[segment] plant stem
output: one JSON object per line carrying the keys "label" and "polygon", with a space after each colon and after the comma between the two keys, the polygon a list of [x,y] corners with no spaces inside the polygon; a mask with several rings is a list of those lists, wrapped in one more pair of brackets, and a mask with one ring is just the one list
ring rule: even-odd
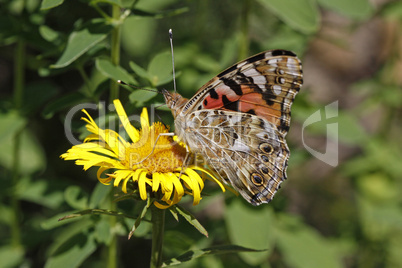
{"label": "plant stem", "polygon": [[165,210],[156,208],[156,207],[152,205],[151,207],[152,217],[152,245],[151,260],[150,267],[153,268],[157,268],[161,267],[162,263],[162,250],[164,230],[165,218]]}
{"label": "plant stem", "polygon": [[[19,202],[16,190],[19,181],[20,175],[20,153],[22,129],[16,133],[14,138],[13,151],[12,185],[11,202],[12,209],[13,213],[13,217],[11,225],[11,244],[16,247],[21,246],[21,232],[19,218],[20,220],[20,211]],[[25,41],[20,38],[17,42],[15,53],[14,81],[14,103],[16,109],[21,109],[23,102],[24,85],[25,75]]]}
{"label": "plant stem", "polygon": [[[120,18],[120,7],[117,5],[112,5],[112,17],[114,21],[120,23],[115,23],[114,28],[112,31],[111,40],[111,61],[114,65],[118,66],[120,61],[120,35],[121,31]],[[108,268],[117,268],[117,238],[115,232],[112,232],[112,240],[109,246],[108,251]],[[114,99],[119,99],[119,84],[115,81],[111,81],[109,100],[110,103],[112,103]],[[110,217],[110,223],[113,229],[117,225],[117,221],[116,217]],[[113,201],[113,197],[112,195],[111,199],[111,209],[116,211],[116,205]],[[111,194],[113,195],[113,188]]]}
{"label": "plant stem", "polygon": [[[111,242],[108,248],[108,252],[107,265],[108,268],[116,268],[117,266],[117,237],[115,231],[114,232],[117,222],[117,217],[111,216],[110,219],[110,225],[112,229],[112,234]],[[110,210],[115,211],[117,210],[117,205],[113,201],[113,197],[114,191],[113,186],[111,190],[110,206]]]}
{"label": "plant stem", "polygon": [[[116,66],[118,66],[120,62],[120,45],[121,27],[120,16],[121,14],[120,7],[116,5],[113,5],[112,10],[112,16],[114,21],[118,22],[119,23],[115,23],[114,29],[112,30],[111,39],[111,62]],[[114,99],[118,99],[119,97],[119,84],[115,81],[111,81],[111,86],[110,97],[109,102],[112,103]]]}
{"label": "plant stem", "polygon": [[248,28],[249,20],[250,4],[251,6],[250,0],[243,0],[243,7],[241,15],[241,30],[240,41],[239,56],[239,60],[241,60],[247,57],[249,48]]}

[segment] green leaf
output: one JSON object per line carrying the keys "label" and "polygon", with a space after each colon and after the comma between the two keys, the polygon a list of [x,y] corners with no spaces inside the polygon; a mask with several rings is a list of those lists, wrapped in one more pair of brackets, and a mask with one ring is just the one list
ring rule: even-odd
{"label": "green leaf", "polygon": [[45,267],[45,268],[74,267],[79,267],[84,261],[87,258],[96,250],[97,246],[95,240],[95,236],[93,232],[91,233],[87,232],[78,234],[72,237],[55,252],[47,261]]}
{"label": "green leaf", "polygon": [[[11,226],[11,225],[15,223],[13,223],[14,211],[13,211],[11,206],[7,205],[0,204],[0,223]],[[2,196],[5,196],[3,193],[2,194]],[[10,188],[6,189],[7,190]]]}
{"label": "green leaf", "polygon": [[245,252],[259,252],[262,250],[257,250],[244,247],[235,245],[225,245],[221,246],[217,246],[203,249],[199,250],[191,250],[178,257],[164,262],[162,266],[163,267],[182,264],[184,262],[185,262],[201,257],[209,255],[224,254],[234,253]]}
{"label": "green leaf", "polygon": [[105,3],[113,5],[116,5],[122,8],[123,7],[121,1],[119,0],[92,0],[91,3],[93,5],[99,3]]}
{"label": "green leaf", "polygon": [[139,226],[142,220],[145,216],[149,207],[150,207],[151,203],[150,198],[148,198],[147,201],[147,203],[142,210],[141,214],[139,215],[135,221],[135,222],[128,236],[128,239],[130,239],[132,235],[133,235],[135,231]]}
{"label": "green leaf", "polygon": [[75,212],[74,211],[70,211],[68,212],[63,212],[55,215],[41,222],[41,228],[45,230],[50,230],[61,226],[67,224],[71,223],[74,221],[78,220],[79,218],[72,219],[71,221],[60,221],[61,218],[65,217],[65,215],[71,213],[71,214]]}
{"label": "green leaf", "polygon": [[66,48],[62,55],[57,62],[53,65],[51,65],[51,68],[61,68],[65,67],[69,65],[90,49],[105,39],[109,33],[113,28],[112,26],[105,24],[102,20],[101,22],[97,21],[98,22],[93,22],[86,27],[78,31],[71,33],[67,42]]}
{"label": "green leaf", "polygon": [[302,32],[306,34],[313,34],[319,29],[320,14],[315,1],[311,0],[258,0],[263,6],[270,10],[291,27]]}
{"label": "green leaf", "polygon": [[352,1],[348,0],[339,0],[335,1],[331,0],[317,0],[317,2],[326,8],[331,9],[342,14],[355,19],[361,20],[368,19],[372,15],[374,11],[373,7],[368,0],[356,0]]}
{"label": "green leaf", "polygon": [[[129,99],[131,103],[135,104],[136,107],[141,107],[145,105],[143,104],[155,97],[159,93],[145,90],[139,89],[137,90],[136,90],[129,95]],[[146,88],[148,89],[157,91],[157,89]]]}
{"label": "green leaf", "polygon": [[54,255],[56,251],[60,251],[60,249],[63,245],[67,244],[70,239],[77,235],[81,234],[89,229],[93,230],[95,222],[94,219],[89,218],[81,218],[80,220],[59,222],[56,217],[51,218],[59,225],[55,227],[61,227],[58,232],[57,237],[54,241],[48,248],[48,255]]}
{"label": "green leaf", "polygon": [[178,205],[175,205],[175,208],[171,208],[174,209],[182,216],[192,225],[202,234],[207,237],[208,237],[208,233],[207,231],[193,215],[182,207]]}
{"label": "green leaf", "polygon": [[150,12],[138,9],[132,9],[132,14],[136,15],[134,16],[145,17],[152,17],[158,19],[175,16],[186,12],[190,9],[187,7],[181,7],[183,8],[179,8],[172,10],[161,12]]}
{"label": "green leaf", "polygon": [[11,141],[18,131],[22,129],[25,125],[27,121],[26,119],[20,116],[17,112],[13,111],[9,111],[9,112],[4,114],[0,114],[0,144],[3,149],[3,144],[8,143]]}
{"label": "green leaf", "polygon": [[129,63],[130,67],[135,73],[137,75],[149,81],[150,81],[149,75],[147,71],[143,68],[135,63],[131,61]]}
{"label": "green leaf", "polygon": [[69,186],[65,191],[65,200],[72,208],[77,209],[82,209],[87,207],[88,203],[88,196],[82,191],[80,187],[76,186]]}
{"label": "green leaf", "polygon": [[42,116],[47,119],[51,118],[54,114],[55,113],[66,108],[70,108],[78,104],[79,104],[89,100],[86,96],[79,92],[73,92],[73,93],[65,95],[46,105],[42,112]]}
{"label": "green leaf", "polygon": [[393,199],[397,198],[398,194],[398,187],[387,175],[383,173],[377,172],[377,173],[361,175],[361,176],[357,178],[356,182],[360,192],[366,196],[366,198],[378,203],[382,203],[387,201],[392,202]]}
{"label": "green leaf", "polygon": [[113,65],[109,60],[103,59],[98,59],[100,58],[96,59],[96,67],[100,72],[114,81],[121,80],[127,83],[133,84],[137,84],[137,83],[131,75],[124,69],[122,67]]}
{"label": "green leaf", "polygon": [[43,0],[41,4],[41,8],[39,9],[43,10],[50,9],[56,7],[60,5],[65,1],[63,0]]}
{"label": "green leaf", "polygon": [[109,194],[110,192],[110,187],[108,187],[100,183],[97,183],[94,190],[93,191],[90,198],[89,207],[98,207]]}
{"label": "green leaf", "polygon": [[148,67],[148,73],[150,78],[151,84],[155,87],[165,84],[173,80],[172,71],[172,62],[171,53],[169,52],[164,52],[156,55],[151,61]]}
{"label": "green leaf", "polygon": [[55,40],[60,38],[60,34],[56,31],[52,29],[46,25],[41,25],[39,28],[39,32],[42,37],[47,41],[52,42],[56,41]]}
{"label": "green leaf", "polygon": [[360,124],[359,120],[352,114],[350,113],[343,112],[339,112],[338,119],[339,125],[338,129],[339,133],[339,138],[342,142],[353,145],[358,144],[363,144],[367,142],[368,137],[367,133]]}
{"label": "green leaf", "polygon": [[33,179],[29,177],[24,177],[20,179],[17,189],[17,195],[23,200],[29,201],[52,209],[56,209],[60,207],[60,206],[64,201],[64,196],[62,191],[56,189],[49,192],[49,188],[53,188],[55,185],[46,180],[37,178]]}
{"label": "green leaf", "polygon": [[98,243],[102,243],[108,245],[109,245],[112,240],[112,231],[113,229],[108,218],[103,217],[101,220],[96,223],[95,228],[95,236],[96,240]]}
{"label": "green leaf", "polygon": [[289,267],[299,268],[312,267],[339,268],[343,267],[341,257],[337,255],[337,251],[331,243],[323,238],[317,231],[305,225],[296,218],[282,214],[274,228],[275,235],[277,236],[277,244],[283,258],[283,259]]}
{"label": "green leaf", "polygon": [[72,219],[78,217],[80,217],[86,215],[104,215],[113,216],[124,217],[134,219],[134,217],[127,215],[121,212],[103,209],[88,209],[86,210],[78,211],[60,218],[59,217],[59,221],[62,221],[68,219]]}
{"label": "green leaf", "polygon": [[177,211],[174,206],[172,208],[172,206],[168,208],[172,215],[174,217],[176,221],[179,221],[178,215]]}
{"label": "green leaf", "polygon": [[399,1],[390,1],[392,2],[388,2],[383,5],[380,12],[381,17],[385,17],[389,19],[397,20],[401,18],[402,16],[402,3]]}
{"label": "green leaf", "polygon": [[[40,170],[44,170],[46,165],[45,159],[45,155],[42,147],[36,138],[33,134],[29,129],[24,129],[21,134],[19,158],[21,164],[19,170],[20,174],[23,175],[31,174],[35,172]],[[11,170],[13,167],[13,155],[12,153],[14,144],[14,140],[12,136],[7,136],[7,139],[2,139],[1,145],[0,156],[0,164],[7,168]]]}
{"label": "green leaf", "polygon": [[[230,239],[232,243],[259,249],[268,249],[273,247],[274,234],[272,226],[275,224],[271,209],[269,207],[265,207],[257,209],[246,204],[241,199],[236,199],[227,206],[225,213],[225,221]],[[266,250],[265,252],[255,253],[243,253],[239,254],[245,262],[252,266],[260,264],[268,257],[269,253]],[[249,228],[252,226],[260,226],[264,228]]]}
{"label": "green leaf", "polygon": [[24,257],[24,252],[22,248],[23,247],[7,246],[2,246],[4,247],[0,247],[0,255],[1,263],[2,267],[6,268],[9,267],[21,267],[20,265]]}

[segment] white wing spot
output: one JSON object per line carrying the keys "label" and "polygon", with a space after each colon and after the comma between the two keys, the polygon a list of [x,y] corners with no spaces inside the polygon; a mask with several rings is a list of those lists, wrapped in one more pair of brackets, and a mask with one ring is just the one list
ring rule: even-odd
{"label": "white wing spot", "polygon": [[282,87],[278,85],[273,85],[273,89],[275,94],[277,95],[281,95],[280,94],[282,90]]}
{"label": "white wing spot", "polygon": [[246,145],[238,140],[235,140],[234,144],[231,148],[231,150],[245,152],[250,152],[250,147],[247,145]]}
{"label": "white wing spot", "polygon": [[267,61],[268,64],[272,66],[275,66],[276,68],[278,61],[278,59],[271,59]]}
{"label": "white wing spot", "polygon": [[292,58],[288,58],[287,61],[287,65],[286,65],[289,69],[293,69],[298,66],[298,62],[294,59]]}
{"label": "white wing spot", "polygon": [[252,78],[254,83],[264,92],[266,89],[265,85],[267,82],[265,76],[261,75],[256,69],[252,68],[246,70],[242,70],[243,74],[247,76]]}
{"label": "white wing spot", "polygon": [[239,63],[237,66],[237,68],[241,68],[243,66],[247,64],[247,61],[246,61]]}

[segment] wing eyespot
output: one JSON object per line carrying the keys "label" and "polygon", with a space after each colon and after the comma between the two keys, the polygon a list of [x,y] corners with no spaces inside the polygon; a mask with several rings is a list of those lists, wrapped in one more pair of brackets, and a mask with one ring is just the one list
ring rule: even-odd
{"label": "wing eyespot", "polygon": [[261,170],[264,174],[269,174],[269,171],[267,167],[262,167]]}
{"label": "wing eyespot", "polygon": [[259,174],[257,173],[253,173],[251,176],[252,182],[255,184],[253,185],[260,186],[262,185],[264,181],[263,177]]}
{"label": "wing eyespot", "polygon": [[263,151],[264,153],[268,154],[272,154],[272,153],[274,150],[273,146],[271,144],[267,143],[262,143],[259,145],[259,149]]}
{"label": "wing eyespot", "polygon": [[267,162],[269,162],[269,160],[268,156],[264,155],[261,155],[261,157],[262,161]]}

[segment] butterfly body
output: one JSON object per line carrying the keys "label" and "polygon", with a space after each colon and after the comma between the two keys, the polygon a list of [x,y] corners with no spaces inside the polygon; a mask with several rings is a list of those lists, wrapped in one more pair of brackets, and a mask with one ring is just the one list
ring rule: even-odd
{"label": "butterfly body", "polygon": [[290,123],[290,109],[293,101],[302,84],[302,74],[301,63],[294,53],[283,50],[271,50],[256,55],[236,64],[222,72],[207,83],[189,100],[184,98],[179,93],[170,93],[164,89],[165,100],[175,119],[175,133],[193,152],[201,154],[208,163],[221,177],[224,181],[230,184],[249,202],[254,205],[270,202],[281,183],[285,179],[289,152],[285,139]]}

